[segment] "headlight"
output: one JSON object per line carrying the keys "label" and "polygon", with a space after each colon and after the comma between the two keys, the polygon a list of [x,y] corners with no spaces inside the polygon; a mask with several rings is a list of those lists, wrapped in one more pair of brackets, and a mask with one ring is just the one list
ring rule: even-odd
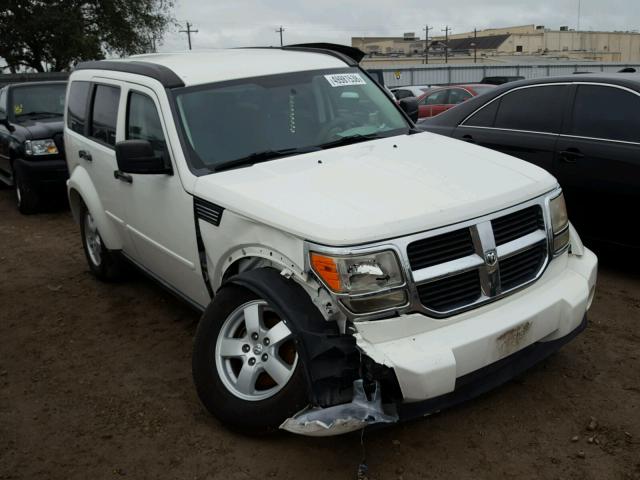
{"label": "headlight", "polygon": [[35,156],[44,155],[51,155],[59,153],[54,141],[51,139],[44,139],[42,140],[27,140],[25,143],[25,151],[27,155]]}
{"label": "headlight", "polygon": [[370,254],[353,256],[328,255],[323,253],[311,252],[310,261],[312,269],[330,290],[340,295],[340,299],[345,306],[355,313],[367,313],[406,305],[408,297],[405,290],[401,288],[405,283],[397,257],[393,251],[384,251]]}
{"label": "headlight", "polygon": [[353,256],[331,256],[314,252],[311,253],[311,264],[313,269],[331,290],[337,293],[347,293],[352,294],[369,293],[401,285],[404,283],[399,264],[395,255],[391,250],[367,255]]}
{"label": "headlight", "polygon": [[553,246],[554,254],[564,249],[568,244],[570,239],[569,230],[569,223],[565,200],[563,194],[561,194],[550,201],[550,210],[553,235]]}

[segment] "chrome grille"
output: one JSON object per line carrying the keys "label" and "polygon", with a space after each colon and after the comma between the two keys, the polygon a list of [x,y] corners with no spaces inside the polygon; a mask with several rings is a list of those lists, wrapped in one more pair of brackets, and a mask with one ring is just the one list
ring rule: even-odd
{"label": "chrome grille", "polygon": [[413,238],[406,245],[406,254],[415,285],[416,302],[429,314],[439,317],[449,316],[498,298],[535,280],[546,266],[548,259],[548,238],[542,204],[539,200],[517,209],[511,209],[505,213],[484,217],[475,223],[469,222],[453,229],[424,238]]}
{"label": "chrome grille", "polygon": [[477,300],[482,295],[480,279],[478,269],[463,273],[420,285],[417,288],[419,297],[423,305],[428,308],[435,311],[445,311],[450,310],[467,305]]}
{"label": "chrome grille", "polygon": [[474,253],[474,249],[470,230],[467,228],[428,238],[416,241],[408,245],[407,250],[408,257],[412,270],[416,270],[428,267],[470,255]]}
{"label": "chrome grille", "polygon": [[501,245],[533,232],[539,229],[544,229],[544,220],[542,214],[542,209],[538,204],[519,211],[491,220],[496,245]]}
{"label": "chrome grille", "polygon": [[544,263],[546,255],[546,243],[541,243],[533,247],[520,253],[504,259],[500,263],[500,279],[503,290],[509,290],[515,288],[519,285],[533,279]]}

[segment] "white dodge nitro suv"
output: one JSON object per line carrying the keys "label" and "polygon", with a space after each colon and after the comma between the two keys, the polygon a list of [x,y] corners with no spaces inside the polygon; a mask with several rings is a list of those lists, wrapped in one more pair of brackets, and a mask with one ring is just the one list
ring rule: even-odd
{"label": "white dodge nitro suv", "polygon": [[280,428],[308,435],[330,435],[429,414],[497,386],[558,349],[584,328],[596,281],[597,257],[584,247],[569,222],[561,189],[552,175],[528,163],[486,149],[414,129],[415,99],[396,102],[358,65],[362,51],[329,44],[310,44],[279,48],[237,49],[195,53],[150,55],[80,64],[69,78],[64,137],[69,170],[68,193],[91,271],[100,279],[114,280],[126,259],[203,313],[194,342],[193,373],[197,391],[205,407],[225,424],[244,431],[259,432]]}

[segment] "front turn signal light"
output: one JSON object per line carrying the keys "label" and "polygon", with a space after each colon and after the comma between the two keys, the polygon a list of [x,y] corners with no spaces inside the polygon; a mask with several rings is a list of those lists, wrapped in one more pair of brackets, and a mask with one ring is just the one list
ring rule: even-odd
{"label": "front turn signal light", "polygon": [[312,266],[314,270],[331,290],[337,292],[341,291],[341,283],[340,276],[335,259],[312,252],[310,256]]}

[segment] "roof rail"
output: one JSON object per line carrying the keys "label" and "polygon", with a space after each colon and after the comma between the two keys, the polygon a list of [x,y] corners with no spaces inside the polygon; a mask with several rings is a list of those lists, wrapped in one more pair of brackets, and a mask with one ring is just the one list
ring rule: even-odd
{"label": "roof rail", "polygon": [[165,88],[170,88],[185,87],[184,82],[177,75],[174,71],[162,65],[148,62],[138,61],[113,61],[104,60],[100,61],[92,61],[82,62],[77,65],[74,70],[86,70],[91,69],[116,71],[142,75],[158,80]]}
{"label": "roof rail", "polygon": [[304,44],[300,44],[288,45],[281,48],[285,50],[316,51],[332,55],[341,59],[351,65],[357,65],[366,54],[364,52],[357,48],[344,45],[329,43],[306,43]]}

